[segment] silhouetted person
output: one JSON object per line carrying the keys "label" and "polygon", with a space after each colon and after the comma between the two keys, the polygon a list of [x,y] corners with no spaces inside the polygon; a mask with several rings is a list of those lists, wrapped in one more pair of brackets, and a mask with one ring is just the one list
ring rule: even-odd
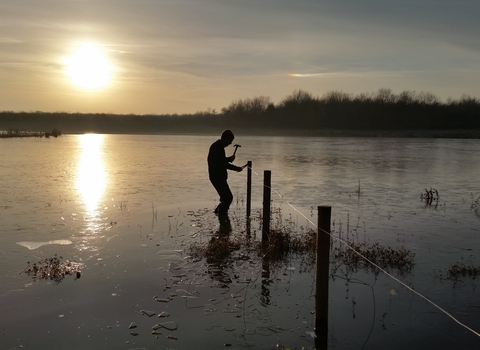
{"label": "silhouetted person", "polygon": [[215,214],[224,216],[227,215],[229,207],[233,200],[233,195],[227,182],[228,175],[227,173],[227,169],[239,172],[243,170],[243,167],[239,167],[231,164],[235,159],[235,156],[226,157],[225,148],[233,142],[234,138],[233,132],[229,130],[224,130],[220,139],[213,143],[210,147],[207,159],[208,163],[209,176],[210,180],[220,197],[220,203],[215,210]]}

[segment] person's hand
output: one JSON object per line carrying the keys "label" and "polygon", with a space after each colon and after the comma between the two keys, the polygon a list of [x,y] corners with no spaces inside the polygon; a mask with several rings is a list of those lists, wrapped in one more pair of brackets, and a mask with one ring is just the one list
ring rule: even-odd
{"label": "person's hand", "polygon": [[244,168],[245,167],[238,167],[237,170],[237,172],[241,172]]}
{"label": "person's hand", "polygon": [[233,156],[227,157],[227,161],[230,163],[234,161],[235,159],[235,155],[231,155]]}

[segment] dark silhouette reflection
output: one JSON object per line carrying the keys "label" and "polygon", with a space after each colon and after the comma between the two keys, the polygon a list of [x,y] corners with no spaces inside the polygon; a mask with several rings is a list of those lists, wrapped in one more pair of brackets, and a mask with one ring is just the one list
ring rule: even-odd
{"label": "dark silhouette reflection", "polygon": [[220,283],[221,288],[228,288],[228,284],[232,283],[232,279],[227,271],[229,269],[232,262],[231,255],[230,233],[232,232],[232,226],[228,214],[218,214],[219,228],[215,235],[211,239],[206,249],[206,261],[208,265],[208,270],[212,279]]}
{"label": "dark silhouette reflection", "polygon": [[246,220],[246,231],[247,239],[250,239],[251,237],[251,221],[249,217]]}
{"label": "dark silhouette reflection", "polygon": [[218,234],[222,236],[227,236],[232,232],[232,228],[230,220],[228,214],[219,214],[218,217],[219,222],[220,226],[219,227]]}
{"label": "dark silhouette reflection", "polygon": [[265,306],[270,305],[270,292],[269,288],[271,280],[270,279],[270,263],[269,259],[268,254],[263,254],[262,261],[262,270],[261,295],[260,300],[262,305]]}

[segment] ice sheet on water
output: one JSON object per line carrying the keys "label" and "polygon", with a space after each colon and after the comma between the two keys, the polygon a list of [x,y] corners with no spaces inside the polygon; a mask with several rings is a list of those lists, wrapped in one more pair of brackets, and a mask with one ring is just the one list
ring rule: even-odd
{"label": "ice sheet on water", "polygon": [[24,241],[20,242],[16,242],[18,245],[23,246],[30,250],[35,250],[42,246],[55,244],[64,245],[69,245],[73,243],[69,240],[51,240],[49,241],[42,242]]}

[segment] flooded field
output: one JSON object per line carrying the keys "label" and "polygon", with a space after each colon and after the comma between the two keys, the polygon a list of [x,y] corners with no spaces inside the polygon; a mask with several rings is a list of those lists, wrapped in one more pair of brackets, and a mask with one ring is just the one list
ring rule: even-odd
{"label": "flooded field", "polygon": [[[235,163],[240,165],[253,160],[253,210],[249,227],[245,218],[246,171],[229,175],[235,198],[226,231],[212,211],[218,199],[206,176],[206,151],[216,137],[194,136],[65,135],[56,139],[1,139],[0,156],[1,199],[0,294],[2,335],[0,341],[5,348],[138,349],[177,349],[206,348],[293,349],[333,348],[352,349],[404,348],[477,349],[480,343],[480,300],[476,287],[480,237],[479,188],[474,176],[480,171],[480,141],[468,140],[277,138],[236,137],[241,146]],[[272,226],[298,240],[316,230],[318,205],[332,205],[331,276],[329,290],[329,331],[327,344],[315,344],[314,250],[292,249],[277,258],[260,249],[263,170],[272,170]],[[346,252],[344,240],[371,259],[387,252],[379,262],[391,276]],[[48,279],[30,271],[33,265],[61,266],[65,278]],[[401,252],[410,260],[404,265],[385,263],[386,256]]]}

